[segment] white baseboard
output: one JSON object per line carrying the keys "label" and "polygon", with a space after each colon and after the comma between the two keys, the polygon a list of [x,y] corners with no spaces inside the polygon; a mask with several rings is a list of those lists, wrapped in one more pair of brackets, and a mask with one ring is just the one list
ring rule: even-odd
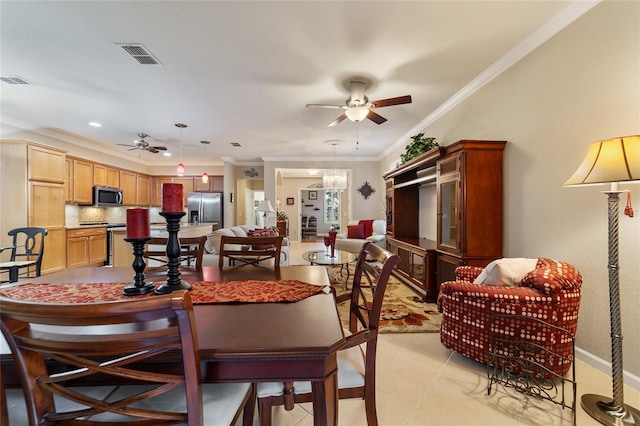
{"label": "white baseboard", "polygon": [[[611,363],[596,356],[580,348],[576,347],[576,358],[586,363],[592,367],[610,376],[611,376]],[[640,391],[640,377],[623,370],[623,376],[624,384],[629,386],[634,389]]]}

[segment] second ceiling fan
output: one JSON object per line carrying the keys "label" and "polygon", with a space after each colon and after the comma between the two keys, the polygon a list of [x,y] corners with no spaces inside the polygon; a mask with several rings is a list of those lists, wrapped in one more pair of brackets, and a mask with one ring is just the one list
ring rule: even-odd
{"label": "second ceiling fan", "polygon": [[379,125],[388,120],[372,110],[378,108],[403,104],[407,104],[412,102],[411,96],[409,95],[373,101],[369,101],[367,97],[364,93],[365,89],[365,83],[360,81],[350,81],[349,85],[351,94],[344,105],[310,104],[305,105],[308,108],[322,108],[341,109],[346,111],[328,126],[335,126],[348,118],[352,121],[358,122],[366,118],[374,122]]}

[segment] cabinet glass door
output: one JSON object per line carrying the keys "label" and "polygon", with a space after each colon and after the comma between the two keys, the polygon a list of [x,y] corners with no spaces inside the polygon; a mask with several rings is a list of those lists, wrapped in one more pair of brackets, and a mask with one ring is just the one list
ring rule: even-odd
{"label": "cabinet glass door", "polygon": [[425,281],[425,262],[424,255],[420,253],[411,253],[412,261],[412,272],[411,276],[416,280],[422,283],[426,282]]}
{"label": "cabinet glass door", "polygon": [[439,239],[439,244],[447,247],[457,248],[458,231],[457,226],[457,207],[457,186],[458,180],[453,181],[445,182],[440,184]]}

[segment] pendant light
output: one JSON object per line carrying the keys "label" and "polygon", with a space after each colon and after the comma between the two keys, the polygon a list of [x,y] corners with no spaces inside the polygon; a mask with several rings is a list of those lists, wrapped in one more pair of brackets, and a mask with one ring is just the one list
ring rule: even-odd
{"label": "pendant light", "polygon": [[333,146],[333,169],[329,170],[325,170],[323,173],[323,189],[342,190],[347,188],[347,171],[342,169],[336,169],[335,164],[335,150],[336,146],[342,144],[342,142],[337,140],[331,140],[324,143]]}
{"label": "pendant light", "polygon": [[177,175],[181,177],[184,176],[185,170],[185,168],[182,162],[182,129],[186,128],[187,126],[186,124],[182,123],[175,123],[175,126],[179,128],[180,130],[180,161],[178,165],[176,171]]}
{"label": "pendant light", "polygon": [[[209,181],[209,177],[207,173],[205,172],[203,172],[201,178],[203,183],[208,183]],[[206,157],[206,148],[209,143],[210,145],[210,142],[205,140],[202,140],[199,142],[205,146],[205,159]]]}

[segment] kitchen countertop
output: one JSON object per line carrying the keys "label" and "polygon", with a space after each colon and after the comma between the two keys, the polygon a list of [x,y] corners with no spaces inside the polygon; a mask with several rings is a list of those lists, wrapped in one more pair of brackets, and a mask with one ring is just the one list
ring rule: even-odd
{"label": "kitchen countertop", "polygon": [[[205,235],[213,231],[213,226],[217,223],[207,223],[195,224],[183,223],[180,227],[179,236],[184,237],[198,236]],[[150,225],[151,237],[157,237],[168,236],[166,229],[166,224]],[[117,234],[126,232],[126,226],[118,227],[110,228],[110,231]]]}
{"label": "kitchen countertop", "polygon": [[81,229],[90,228],[103,227],[107,227],[107,225],[105,224],[85,225],[81,225],[77,224],[79,225],[73,225],[65,226],[66,229]]}

